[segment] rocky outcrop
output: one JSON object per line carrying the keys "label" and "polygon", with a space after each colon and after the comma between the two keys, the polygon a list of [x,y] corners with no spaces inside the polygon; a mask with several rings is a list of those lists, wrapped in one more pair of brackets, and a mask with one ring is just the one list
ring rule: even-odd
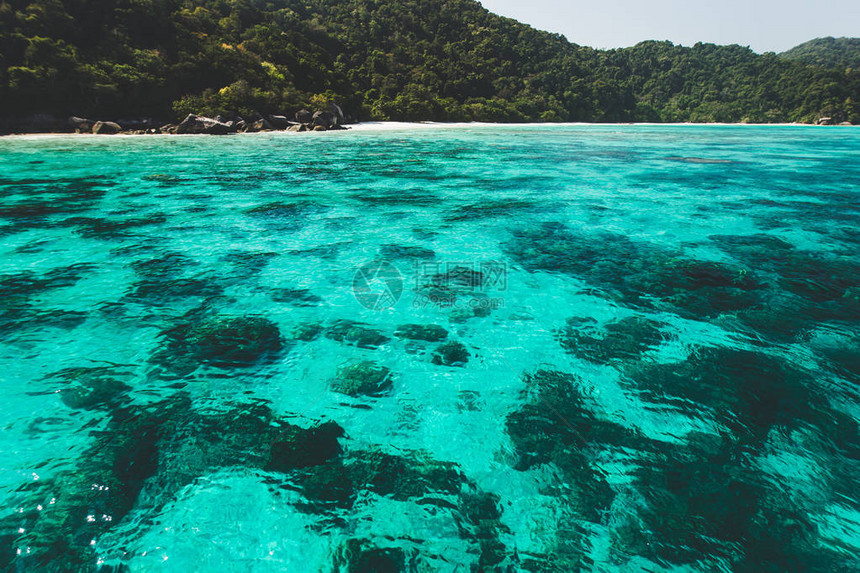
{"label": "rocky outcrop", "polygon": [[286,130],[290,126],[290,122],[286,116],[280,115],[269,115],[268,118],[269,123],[276,129],[281,130]]}
{"label": "rocky outcrop", "polygon": [[32,120],[33,127],[22,131],[27,132],[52,131],[72,131],[76,133],[115,134],[197,134],[220,135],[235,133],[278,131],[288,131],[297,132],[345,129],[344,124],[350,121],[338,104],[331,103],[328,110],[318,110],[313,113],[305,109],[299,110],[292,117],[284,114],[274,114],[266,116],[254,112],[243,117],[233,114],[211,117],[195,114],[189,114],[178,124],[169,123],[161,125],[151,118],[121,119],[116,122],[110,121],[98,121],[76,116],[69,117],[65,123],[53,124],[51,118],[37,118]]}
{"label": "rocky outcrop", "polygon": [[250,132],[273,131],[276,129],[270,122],[263,118],[261,118],[247,124],[246,132]]}
{"label": "rocky outcrop", "polygon": [[176,134],[199,134],[222,135],[235,131],[234,127],[227,123],[221,122],[215,119],[193,114],[189,114],[176,128]]}
{"label": "rocky outcrop", "polygon": [[74,116],[68,118],[68,122],[72,129],[77,133],[91,133],[93,129],[93,125],[97,122],[87,119]]}
{"label": "rocky outcrop", "polygon": [[97,121],[92,127],[92,133],[95,134],[107,134],[107,135],[120,133],[122,131],[122,127],[117,123],[113,122],[109,122]]}

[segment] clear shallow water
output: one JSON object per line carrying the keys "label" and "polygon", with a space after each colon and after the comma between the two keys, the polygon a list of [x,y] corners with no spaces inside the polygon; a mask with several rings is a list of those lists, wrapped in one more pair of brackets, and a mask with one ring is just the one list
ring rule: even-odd
{"label": "clear shallow water", "polygon": [[12,570],[93,570],[101,564],[131,571],[386,571],[390,570],[821,571],[857,569],[860,544],[858,401],[860,306],[860,131],[796,127],[616,126],[478,127],[224,137],[24,137],[0,139],[0,420],[1,565]]}

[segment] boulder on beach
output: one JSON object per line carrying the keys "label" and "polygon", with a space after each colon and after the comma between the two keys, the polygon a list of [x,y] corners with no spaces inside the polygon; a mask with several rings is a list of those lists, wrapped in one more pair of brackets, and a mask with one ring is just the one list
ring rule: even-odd
{"label": "boulder on beach", "polygon": [[275,131],[275,127],[267,120],[263,118],[260,118],[255,121],[248,122],[247,127],[247,132]]}
{"label": "boulder on beach", "polygon": [[69,124],[75,132],[80,133],[91,133],[95,122],[89,119],[73,116],[72,116],[67,119]]}
{"label": "boulder on beach", "polygon": [[335,124],[340,125],[346,122],[344,114],[341,107],[332,101],[330,104],[330,112],[334,115],[335,119]]}
{"label": "boulder on beach", "polygon": [[189,114],[176,128],[176,134],[199,134],[222,135],[235,131],[235,125],[230,125],[208,117]]}
{"label": "boulder on beach", "polygon": [[92,133],[97,134],[116,134],[122,132],[122,127],[118,124],[114,122],[107,122],[97,121],[92,127]]}
{"label": "boulder on beach", "polygon": [[290,122],[286,116],[280,115],[269,115],[268,118],[269,123],[276,129],[281,130],[285,130],[290,126]]}
{"label": "boulder on beach", "polygon": [[322,126],[327,128],[332,126],[336,124],[337,120],[336,116],[332,112],[324,111],[316,111],[313,115],[313,124],[316,126]]}
{"label": "boulder on beach", "polygon": [[313,114],[309,111],[305,109],[302,109],[295,113],[295,120],[300,123],[305,124],[310,124],[313,120]]}
{"label": "boulder on beach", "polygon": [[116,123],[120,125],[124,131],[140,131],[144,132],[158,128],[157,122],[151,118],[119,118]]}

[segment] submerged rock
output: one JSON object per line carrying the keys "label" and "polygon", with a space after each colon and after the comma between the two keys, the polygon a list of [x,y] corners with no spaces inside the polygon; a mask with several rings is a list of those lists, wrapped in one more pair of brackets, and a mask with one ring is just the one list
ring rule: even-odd
{"label": "submerged rock", "polygon": [[311,322],[307,323],[302,323],[296,326],[293,330],[292,337],[297,340],[308,342],[316,339],[320,336],[324,329],[323,325],[318,322]]}
{"label": "submerged rock", "polygon": [[466,346],[456,341],[452,341],[438,346],[434,351],[431,360],[433,364],[448,366],[463,367],[468,361],[470,355]]}
{"label": "submerged rock", "polygon": [[107,428],[95,434],[95,442],[82,456],[75,469],[58,475],[34,494],[41,501],[44,495],[55,500],[31,518],[22,517],[21,531],[13,545],[21,550],[14,559],[16,570],[87,571],[96,570],[96,556],[91,541],[123,521],[135,506],[142,491],[146,490],[146,507],[137,507],[138,511],[153,511],[173,499],[180,489],[218,468],[238,466],[284,472],[311,468],[338,458],[342,454],[338,438],[344,434],[338,425],[330,422],[305,429],[277,418],[271,410],[259,404],[234,406],[219,413],[205,413],[194,410],[188,397],[180,394],[170,399],[143,407],[113,409]]}
{"label": "submerged rock", "polygon": [[181,253],[175,252],[168,252],[156,258],[133,261],[131,266],[137,274],[148,279],[164,279],[175,278],[185,273],[186,271],[199,265],[199,262]]}
{"label": "submerged rock", "polygon": [[593,519],[608,506],[614,496],[601,471],[592,465],[589,453],[596,447],[607,445],[640,448],[648,447],[650,443],[636,432],[602,418],[593,411],[593,405],[582,392],[583,381],[571,374],[547,370],[541,370],[524,376],[526,387],[523,393],[524,404],[506,417],[506,427],[519,457],[514,469],[524,471],[541,464],[553,463],[564,475],[565,481],[576,486],[575,498],[569,501],[582,516]]}
{"label": "submerged rock", "polygon": [[749,450],[726,436],[693,434],[686,444],[670,447],[650,454],[636,471],[636,478],[646,502],[633,522],[613,532],[619,554],[637,554],[650,559],[681,565],[697,563],[704,558],[723,558],[731,562],[732,570],[751,573],[759,571],[832,571],[848,565],[849,559],[820,544],[817,527],[806,511],[781,488],[777,487],[749,462]]}
{"label": "submerged rock", "polygon": [[184,301],[189,299],[214,297],[223,294],[224,288],[219,284],[207,279],[197,278],[157,279],[147,279],[134,283],[131,292],[127,294],[127,299],[134,302],[143,302],[152,306],[169,304],[179,301]]}
{"label": "submerged rock", "polygon": [[558,223],[545,223],[538,228],[514,231],[512,240],[504,245],[505,250],[527,270],[563,273],[583,279],[624,303],[648,307],[667,306],[678,312],[698,318],[711,317],[752,307],[762,302],[763,285],[744,267],[718,262],[688,259],[675,252],[656,245],[634,241],[626,236],[610,233],[577,233]]}
{"label": "submerged rock", "polygon": [[508,218],[515,214],[524,214],[547,209],[552,206],[542,202],[510,198],[508,199],[491,199],[472,204],[459,206],[452,209],[445,215],[444,220],[452,222],[458,222],[500,217]]}
{"label": "submerged rock", "polygon": [[289,303],[295,306],[305,307],[318,305],[322,302],[321,298],[308,289],[281,288],[272,290],[272,301],[279,302]]}
{"label": "submerged rock", "polygon": [[5,310],[0,310],[0,333],[13,336],[37,331],[47,328],[54,328],[66,330],[71,330],[78,327],[89,318],[89,313],[56,309],[46,309],[27,304],[16,303]]}
{"label": "submerged rock", "polygon": [[444,340],[448,337],[448,331],[444,328],[438,325],[432,324],[420,325],[422,324],[405,324],[399,326],[394,333],[396,337],[430,342],[436,342]]}
{"label": "submerged rock", "polygon": [[64,386],[59,390],[62,402],[71,408],[79,409],[113,408],[122,404],[131,388],[119,378],[127,377],[112,367],[80,367],[63,369],[46,377],[49,381],[61,382]]}
{"label": "submerged rock", "polygon": [[401,573],[409,570],[406,553],[402,549],[397,547],[385,548],[373,547],[367,540],[349,539],[335,557],[335,566],[336,570],[348,573]]}
{"label": "submerged rock", "polygon": [[655,348],[671,337],[662,330],[666,325],[657,321],[633,316],[609,323],[602,329],[598,329],[593,319],[573,317],[567,320],[567,325],[559,332],[558,337],[561,345],[566,351],[599,363],[604,363],[615,360],[625,360],[636,359],[642,354]]}
{"label": "submerged rock", "polygon": [[235,274],[241,279],[247,278],[250,275],[261,273],[273,259],[277,258],[281,254],[273,252],[259,252],[253,251],[235,250],[228,253],[221,259],[235,269]]}
{"label": "submerged rock", "polygon": [[277,326],[267,318],[252,316],[230,316],[220,315],[187,322],[162,333],[166,341],[166,347],[154,357],[155,362],[181,374],[190,368],[192,372],[198,366],[206,364],[222,368],[248,367],[277,357],[284,348],[284,342]]}
{"label": "submerged rock", "polygon": [[[836,426],[843,423],[844,417],[828,405],[827,399],[815,390],[817,384],[808,373],[792,365],[782,358],[761,352],[723,347],[698,347],[683,362],[666,364],[642,364],[626,370],[627,380],[642,396],[651,398],[654,403],[664,403],[669,395],[679,398],[692,407],[708,412],[744,440],[756,442],[764,438],[774,426],[789,428],[802,424],[810,424],[825,430],[835,437],[845,438],[844,430],[838,430]],[[842,447],[855,448],[847,442]]]}
{"label": "submerged rock", "polygon": [[484,285],[485,277],[483,273],[468,267],[462,266],[456,266],[442,273],[438,273],[430,277],[430,281],[434,286],[458,290],[462,289],[469,290],[475,289]]}
{"label": "submerged rock", "polygon": [[96,269],[96,265],[80,263],[53,269],[42,274],[38,274],[32,271],[24,271],[17,273],[0,276],[0,296],[7,302],[11,299],[26,298],[52,290],[73,286],[86,275],[91,273]]}
{"label": "submerged rock", "polygon": [[432,259],[436,256],[434,251],[425,247],[393,244],[387,244],[380,247],[380,254],[383,258],[390,259]]}
{"label": "submerged rock", "polygon": [[[2,228],[3,232],[19,232],[28,228],[43,228],[52,217],[65,216],[86,211],[96,206],[106,193],[111,184],[110,178],[100,177],[74,177],[54,179],[31,179],[25,178],[12,180],[0,179],[0,190],[7,195],[0,207],[0,219],[13,224]],[[17,200],[12,200],[16,195],[23,198]]]}
{"label": "submerged rock", "polygon": [[357,363],[344,366],[338,369],[337,377],[332,381],[332,390],[352,396],[364,395],[369,396],[380,396],[390,390],[393,384],[391,370],[372,361],[362,361]]}
{"label": "submerged rock", "polygon": [[360,347],[373,349],[383,345],[389,342],[390,338],[384,335],[381,331],[367,327],[365,324],[349,320],[338,320],[325,330],[325,336],[329,339]]}
{"label": "submerged rock", "polygon": [[294,231],[300,229],[309,223],[314,215],[318,215],[325,212],[330,207],[308,200],[289,202],[272,202],[253,207],[245,211],[248,215],[257,219],[269,226],[286,231]]}
{"label": "submerged rock", "polygon": [[129,237],[134,229],[155,225],[161,225],[167,221],[167,217],[162,213],[153,213],[145,216],[125,218],[117,217],[110,218],[104,217],[74,217],[64,220],[60,225],[75,227],[75,232],[84,238],[96,238],[102,240],[121,240]]}

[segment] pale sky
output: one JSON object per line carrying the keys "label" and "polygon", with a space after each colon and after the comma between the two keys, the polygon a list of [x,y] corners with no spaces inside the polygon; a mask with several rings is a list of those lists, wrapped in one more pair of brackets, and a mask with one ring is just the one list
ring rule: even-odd
{"label": "pale sky", "polygon": [[536,28],[564,34],[570,42],[597,48],[612,48],[632,46],[643,40],[669,40],[689,47],[698,41],[722,44],[738,44],[751,47],[756,52],[774,51],[780,52],[813,38],[828,36],[860,36],[860,0],[671,0],[478,0],[490,11],[519,20]]}

